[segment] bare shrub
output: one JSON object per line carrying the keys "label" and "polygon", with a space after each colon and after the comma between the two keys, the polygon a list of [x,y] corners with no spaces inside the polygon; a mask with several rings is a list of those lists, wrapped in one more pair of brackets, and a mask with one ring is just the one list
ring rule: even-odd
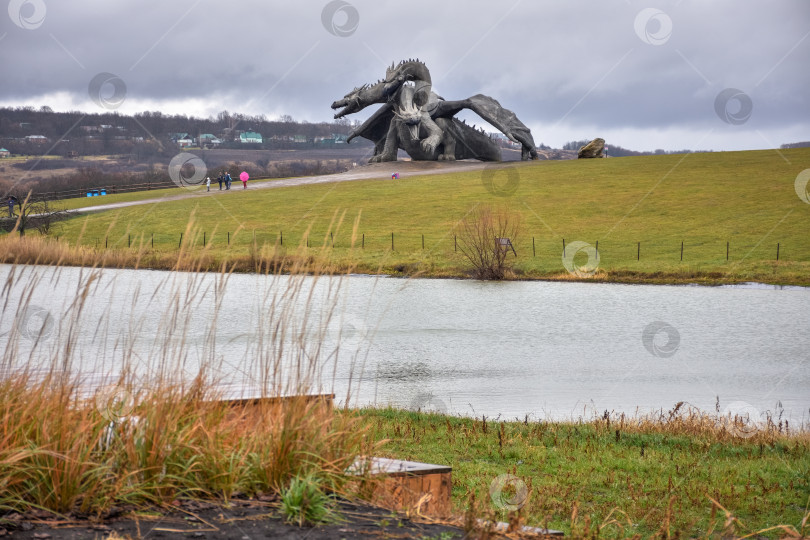
{"label": "bare shrub", "polygon": [[512,258],[517,258],[513,248],[500,242],[500,239],[509,239],[513,246],[519,235],[521,222],[520,215],[512,212],[505,208],[497,209],[485,205],[475,207],[462,221],[460,227],[460,250],[473,267],[473,276],[478,279],[487,280],[500,280],[506,277],[512,266]]}
{"label": "bare shrub", "polygon": [[68,218],[72,214],[69,211],[56,207],[45,198],[37,195],[33,195],[29,192],[27,196],[23,199],[17,198],[17,204],[19,208],[16,221],[11,232],[18,232],[19,236],[24,236],[26,229],[36,228],[41,235],[47,235],[50,231],[53,224],[57,222]]}

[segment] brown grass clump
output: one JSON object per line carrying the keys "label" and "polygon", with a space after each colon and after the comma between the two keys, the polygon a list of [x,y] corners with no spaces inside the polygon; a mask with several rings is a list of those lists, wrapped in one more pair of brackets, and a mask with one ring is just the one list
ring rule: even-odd
{"label": "brown grass clump", "polygon": [[[134,306],[143,302],[160,309],[132,310],[128,320],[117,320],[112,308],[88,301],[95,295],[113,294],[116,284],[100,266],[130,266],[115,254],[66,246],[41,238],[0,237],[0,260],[14,263],[5,275],[0,320],[4,350],[0,359],[0,512],[45,509],[59,514],[74,513],[101,515],[120,504],[164,504],[178,497],[229,497],[280,491],[293,477],[316,476],[337,491],[345,486],[344,471],[359,454],[369,454],[361,419],[333,412],[332,397],[317,399],[286,397],[328,393],[338,352],[323,330],[335,314],[342,277],[326,274],[316,261],[285,260],[281,266],[255,261],[271,284],[258,300],[261,312],[244,357],[236,364],[225,362],[217,342],[217,326],[225,289],[234,269],[222,265],[216,273],[203,272],[209,265],[203,257],[182,250],[172,268],[199,270],[199,274],[168,273],[153,290],[142,291],[138,285],[127,299]],[[56,284],[72,292],[62,312],[57,302],[42,309],[38,289]],[[234,364],[246,375],[236,384],[250,399],[232,401],[221,383]],[[193,335],[196,309],[211,311],[204,330]],[[84,266],[80,271],[23,266],[22,263]],[[100,358],[87,357],[87,343],[100,343]],[[149,260],[141,251],[135,267]],[[282,277],[280,268],[294,272]]]}
{"label": "brown grass clump", "polygon": [[771,445],[779,441],[810,442],[810,430],[805,426],[790,426],[789,422],[780,418],[770,411],[764,412],[764,419],[755,422],[751,419],[730,413],[725,416],[719,413],[719,406],[716,414],[702,410],[685,402],[678,402],[670,411],[661,410],[646,414],[630,416],[605,411],[603,415],[591,421],[598,430],[617,430],[621,433],[680,435],[705,438],[717,442],[737,442],[744,438],[748,443]]}

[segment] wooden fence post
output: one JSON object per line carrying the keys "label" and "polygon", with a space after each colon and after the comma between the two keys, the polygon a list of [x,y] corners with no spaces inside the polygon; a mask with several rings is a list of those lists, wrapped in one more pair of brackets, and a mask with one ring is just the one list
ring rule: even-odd
{"label": "wooden fence post", "polygon": [[534,257],[536,257],[535,238],[535,237],[532,237],[533,256]]}
{"label": "wooden fence post", "polygon": [[365,249],[364,248],[364,233],[362,233],[362,241],[361,248]]}
{"label": "wooden fence post", "polygon": [[562,241],[563,247],[563,257],[565,257],[566,247],[565,240],[563,237]]}
{"label": "wooden fence post", "polygon": [[777,246],[776,256],[776,260],[779,261],[780,251],[780,243],[778,243]]}
{"label": "wooden fence post", "polygon": [[640,261],[640,242],[638,242],[637,245],[637,261]]}
{"label": "wooden fence post", "polygon": [[394,250],[394,232],[392,232],[391,235],[391,248],[393,252]]}
{"label": "wooden fence post", "polygon": [[727,262],[729,258],[729,241],[727,241],[726,259]]}
{"label": "wooden fence post", "polygon": [[682,240],[681,244],[680,257],[681,262],[683,260],[683,256],[684,242]]}
{"label": "wooden fence post", "polygon": [[180,235],[179,244],[178,243],[178,248],[180,248],[182,244],[183,233],[181,231]]}

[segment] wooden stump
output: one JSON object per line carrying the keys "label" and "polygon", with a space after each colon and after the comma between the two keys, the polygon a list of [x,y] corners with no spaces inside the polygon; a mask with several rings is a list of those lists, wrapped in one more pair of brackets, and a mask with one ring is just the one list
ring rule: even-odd
{"label": "wooden stump", "polygon": [[447,466],[376,457],[358,458],[350,469],[352,474],[368,474],[374,477],[382,477],[382,481],[376,484],[371,498],[371,502],[392,510],[404,511],[428,516],[445,517],[451,514],[452,467]]}

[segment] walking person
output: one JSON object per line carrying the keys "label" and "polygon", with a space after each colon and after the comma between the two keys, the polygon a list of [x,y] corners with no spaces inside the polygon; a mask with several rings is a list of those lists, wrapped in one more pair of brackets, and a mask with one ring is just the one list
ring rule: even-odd
{"label": "walking person", "polygon": [[241,180],[243,184],[243,188],[246,189],[247,187],[247,182],[249,178],[248,172],[244,171],[240,174],[240,180]]}
{"label": "walking person", "polygon": [[222,190],[223,179],[223,175],[221,172],[219,176],[218,175],[219,190]]}
{"label": "walking person", "polygon": [[229,172],[227,172],[225,178],[226,190],[230,190],[232,179]]}
{"label": "walking person", "polygon": [[211,192],[210,191],[210,187],[211,181],[210,176],[206,178],[206,183],[207,191]]}
{"label": "walking person", "polygon": [[10,195],[7,202],[8,206],[9,213],[9,217],[14,217],[14,206],[16,201],[15,197],[14,197]]}

